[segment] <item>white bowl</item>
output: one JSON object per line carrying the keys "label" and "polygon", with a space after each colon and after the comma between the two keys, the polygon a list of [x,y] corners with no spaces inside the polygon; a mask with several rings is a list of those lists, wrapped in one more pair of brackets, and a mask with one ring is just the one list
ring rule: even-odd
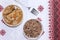
{"label": "white bowl", "polygon": [[[4,17],[3,17],[3,20],[5,24],[10,27],[15,27],[18,26],[19,24],[21,24],[22,21],[23,20],[23,17],[22,17],[22,20],[18,24],[15,25],[10,25],[10,24],[6,23],[4,19]],[[18,7],[22,10],[22,13],[24,13],[23,10],[22,6],[18,4],[10,4],[10,5],[14,5]],[[4,11],[5,9],[3,10]],[[23,16],[23,14],[22,15]],[[2,16],[4,16],[2,15]],[[8,5],[9,6],[9,5]]]}
{"label": "white bowl", "polygon": [[[31,40],[38,40],[38,38],[40,38],[43,34],[44,30],[43,32],[43,28],[42,26],[42,30],[40,34],[40,35],[34,38],[29,37],[26,35],[25,34],[23,29],[23,34],[26,39]],[[38,20],[37,20],[37,21],[41,22]]]}

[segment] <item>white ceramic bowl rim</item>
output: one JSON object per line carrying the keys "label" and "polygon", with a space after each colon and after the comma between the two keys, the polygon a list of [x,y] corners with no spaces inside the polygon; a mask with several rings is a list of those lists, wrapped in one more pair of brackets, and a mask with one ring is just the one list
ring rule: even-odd
{"label": "white ceramic bowl rim", "polygon": [[[24,30],[23,33],[24,37],[28,39],[29,40],[37,40],[40,36],[41,38],[42,34],[44,31],[43,30],[43,26],[42,29],[42,30],[39,36],[34,38],[29,37],[25,35]],[[38,20],[37,20],[37,21],[41,22]],[[40,25],[42,26],[42,24]],[[35,18],[35,20],[36,20],[36,19]]]}
{"label": "white ceramic bowl rim", "polygon": [[[15,25],[11,25],[5,22],[4,17],[3,18],[4,23],[8,26],[17,26],[22,22],[23,18],[22,16],[22,19],[19,23]],[[20,8],[24,14],[24,12],[22,6],[18,4],[9,4],[12,5],[14,5]],[[4,8],[3,12],[5,10]],[[6,5],[6,7],[7,7],[7,6]],[[9,5],[8,5],[8,6],[9,6]]]}

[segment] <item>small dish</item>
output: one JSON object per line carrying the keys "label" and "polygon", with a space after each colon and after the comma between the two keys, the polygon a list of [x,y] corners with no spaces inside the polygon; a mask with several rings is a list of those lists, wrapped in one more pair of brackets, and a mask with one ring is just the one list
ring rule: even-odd
{"label": "small dish", "polygon": [[23,29],[23,33],[24,37],[28,39],[29,40],[36,40],[40,37],[41,37],[43,33],[43,29],[41,24],[38,20],[34,19],[32,19],[28,20],[25,24]]}
{"label": "small dish", "polygon": [[14,27],[20,24],[23,18],[23,12],[21,8],[19,6],[15,5],[9,5],[4,9],[2,14],[4,23],[10,27]]}

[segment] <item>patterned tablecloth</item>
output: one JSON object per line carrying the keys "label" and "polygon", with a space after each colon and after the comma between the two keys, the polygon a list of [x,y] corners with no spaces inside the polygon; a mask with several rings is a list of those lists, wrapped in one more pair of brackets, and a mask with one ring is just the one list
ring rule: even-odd
{"label": "patterned tablecloth", "polygon": [[[22,1],[20,2],[25,4],[22,4],[18,3],[14,0],[0,0],[0,40],[28,40],[24,37],[23,32],[23,27],[25,22],[30,19],[38,19],[41,23],[44,31],[43,35],[37,40],[60,40],[60,34],[59,36],[60,32],[60,28],[59,30],[60,26],[60,0],[27,0],[29,1],[25,0],[19,0]],[[11,28],[4,24],[3,20],[1,19],[3,19],[2,14],[3,10],[6,6],[11,5],[11,4],[21,6],[21,7],[23,11],[24,16],[23,14],[23,20],[21,24],[17,27],[15,28]],[[29,11],[27,7],[35,8],[38,12],[38,15],[35,15]]]}

